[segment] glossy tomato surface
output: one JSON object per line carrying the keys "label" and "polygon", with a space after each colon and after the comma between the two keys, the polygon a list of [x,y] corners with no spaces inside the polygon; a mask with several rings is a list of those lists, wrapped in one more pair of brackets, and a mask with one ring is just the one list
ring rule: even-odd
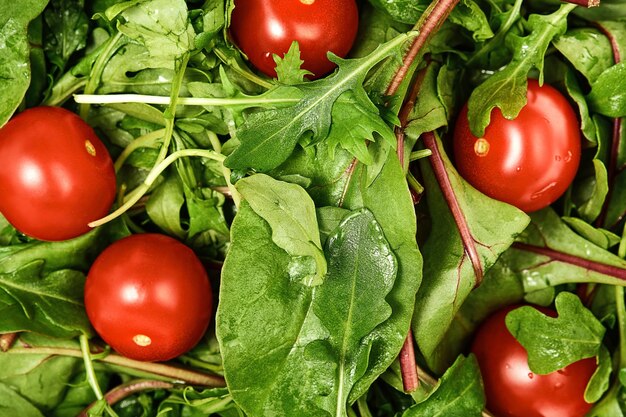
{"label": "glossy tomato surface", "polygon": [[491,121],[481,139],[471,133],[467,116],[467,104],[462,110],[455,126],[453,147],[456,166],[460,174],[473,186],[490,197],[513,205],[526,212],[536,211],[553,203],[565,192],[573,180],[579,165],[581,151],[579,122],[574,111],[565,97],[556,89],[548,85],[539,86],[537,80],[529,80],[526,105],[514,120],[505,119],[498,107],[491,112]]}
{"label": "glossy tomato surface", "polygon": [[[589,381],[596,368],[596,358],[583,359],[555,372],[545,375],[536,374],[530,371],[526,350],[511,334],[506,327],[505,320],[506,314],[516,306],[503,309],[488,318],[481,326],[475,335],[471,350],[476,355],[483,379],[488,409],[498,417],[583,417],[592,405],[584,401],[584,392]],[[539,308],[544,314],[556,316],[556,311]]]}
{"label": "glossy tomato surface", "polygon": [[348,53],[355,39],[358,26],[358,10],[355,0],[234,0],[235,8],[231,17],[230,33],[234,42],[244,52],[255,67],[270,77],[276,77],[274,53],[281,57],[288,51],[293,41],[298,41],[304,68],[313,73],[315,77],[320,77],[334,69],[335,65],[326,58],[328,50],[343,58]]}
{"label": "glossy tomato surface", "polygon": [[102,252],[91,267],[85,285],[85,305],[90,322],[99,335],[117,352],[127,357],[144,361],[165,361],[185,353],[197,344],[206,330],[212,315],[212,294],[207,274],[201,262],[190,248],[170,237],[158,234],[140,234],[129,236],[114,243]]}
{"label": "glossy tomato surface", "polygon": [[13,118],[0,130],[0,211],[12,225],[25,234],[41,240],[53,241],[64,240],[76,237],[90,230],[88,223],[106,215],[112,206],[116,192],[116,179],[112,160],[107,150],[90,126],[74,113],[58,107],[36,107],[24,111]]}

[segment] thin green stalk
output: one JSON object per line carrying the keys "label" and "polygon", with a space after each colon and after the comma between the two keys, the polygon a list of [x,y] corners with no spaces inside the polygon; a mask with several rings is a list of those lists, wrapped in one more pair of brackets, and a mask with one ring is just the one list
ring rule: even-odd
{"label": "thin green stalk", "polygon": [[89,340],[87,335],[83,334],[80,337],[80,346],[85,368],[87,380],[98,401],[105,401],[105,408],[111,417],[118,417],[117,413],[112,409],[106,400],[99,385],[96,374],[94,369],[89,346]]}
{"label": "thin green stalk", "polygon": [[143,147],[150,147],[155,144],[156,144],[158,140],[163,138],[165,134],[165,129],[159,129],[137,138],[130,143],[126,147],[118,157],[114,165],[116,173],[119,171],[129,156],[136,150]]}
{"label": "thin green stalk", "polygon": [[118,217],[134,206],[156,181],[166,168],[180,158],[187,157],[201,157],[215,160],[221,162],[225,160],[224,156],[212,150],[194,149],[184,149],[171,154],[152,169],[142,184],[129,193],[124,200],[124,204],[108,215],[98,220],[89,223],[89,227],[98,227]]}
{"label": "thin green stalk", "polygon": [[366,399],[366,395],[362,395],[357,401],[357,406],[360,416],[361,417],[373,417],[373,416],[370,411]]}
{"label": "thin green stalk", "polygon": [[432,151],[428,149],[421,149],[423,150],[419,150],[411,152],[409,158],[410,162],[414,162],[414,161],[428,157],[432,155]]}
{"label": "thin green stalk", "polygon": [[[201,106],[224,107],[245,105],[250,106],[293,104],[301,100],[297,98],[262,98],[256,97],[234,98],[212,98],[190,97],[176,97],[176,101],[179,105],[192,106]],[[105,94],[101,95],[95,94],[75,94],[74,99],[77,103],[86,104],[99,104],[104,105],[108,104],[131,103],[140,103],[160,105],[170,105],[172,98],[165,96],[133,94]]]}
{"label": "thin green stalk", "polygon": [[[226,182],[229,191],[235,205],[235,207],[239,208],[241,200],[241,196],[230,180],[232,171],[222,163],[222,172]],[[207,130],[207,135],[210,142],[212,146],[215,151],[221,154],[222,147],[218,137],[214,132]]]}

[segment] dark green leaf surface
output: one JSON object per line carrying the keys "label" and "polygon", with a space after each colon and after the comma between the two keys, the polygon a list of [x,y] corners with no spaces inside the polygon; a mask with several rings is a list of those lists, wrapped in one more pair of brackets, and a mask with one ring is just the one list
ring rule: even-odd
{"label": "dark green leaf surface", "polygon": [[355,212],[343,221],[338,229],[328,240],[329,273],[323,284],[316,287],[308,287],[290,280],[286,272],[290,256],[271,242],[271,231],[267,223],[244,203],[233,225],[233,243],[224,267],[218,314],[218,335],[224,358],[225,373],[232,394],[245,411],[253,415],[293,416],[346,415],[346,402],[354,384],[366,371],[372,343],[371,335],[375,328],[389,318],[392,309],[384,299],[393,287],[397,269],[395,258],[372,214],[366,211]]}
{"label": "dark green leaf surface", "polygon": [[622,62],[612,66],[600,74],[593,84],[592,89],[587,98],[589,102],[591,109],[606,116],[613,117],[626,117],[626,62]]}
{"label": "dark green leaf surface", "polygon": [[556,298],[555,303],[558,317],[554,318],[548,316],[530,306],[523,306],[508,313],[506,317],[506,325],[510,332],[524,347],[528,353],[528,363],[531,371],[540,374],[546,374],[557,371],[570,364],[582,359],[599,355],[605,328],[581,302],[577,296],[568,292],[561,292]]}

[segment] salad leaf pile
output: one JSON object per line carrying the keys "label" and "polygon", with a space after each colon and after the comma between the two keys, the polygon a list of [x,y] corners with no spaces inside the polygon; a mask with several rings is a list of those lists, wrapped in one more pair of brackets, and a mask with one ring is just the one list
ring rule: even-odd
{"label": "salad leaf pile", "polygon": [[[526,306],[515,310],[506,318],[509,329],[528,351],[532,372],[547,373],[584,358],[596,357],[599,366],[585,393],[593,416],[623,416],[626,409],[626,225],[626,65],[626,1],[605,0],[596,8],[547,0],[371,0],[358,2],[361,17],[358,37],[349,57],[328,56],[338,68],[327,76],[310,82],[302,68],[298,43],[277,60],[277,80],[258,74],[228,37],[232,0],[26,0],[0,4],[0,126],[21,110],[38,105],[63,106],[74,111],[94,127],[114,158],[120,194],[111,215],[92,224],[92,232],[72,240],[54,243],[31,240],[0,218],[0,416],[55,417],[82,415],[155,416],[380,416],[487,415],[480,371],[468,346],[479,323],[502,306],[524,302],[557,307],[559,318],[549,318]],[[90,327],[82,301],[85,276],[96,256],[109,244],[129,234],[155,231],[173,236],[192,248],[207,266],[218,298],[215,321],[197,348],[169,363],[141,363],[111,352]],[[549,208],[529,214],[483,195],[457,174],[450,152],[451,129],[462,105],[468,101],[471,130],[480,137],[495,107],[512,119],[525,104],[528,77],[556,86],[568,97],[580,117],[584,156],[577,176],[567,193]]]}

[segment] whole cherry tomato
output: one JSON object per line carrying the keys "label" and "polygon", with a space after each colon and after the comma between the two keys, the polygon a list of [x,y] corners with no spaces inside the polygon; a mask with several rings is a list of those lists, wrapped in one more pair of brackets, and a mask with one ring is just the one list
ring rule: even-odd
{"label": "whole cherry tomato", "polygon": [[[505,323],[506,314],[517,306],[513,306],[503,309],[490,316],[480,327],[475,335],[471,350],[476,355],[483,379],[488,409],[499,417],[583,417],[592,405],[584,401],[584,391],[597,366],[594,358],[587,358],[569,365],[562,369],[546,375],[535,374],[529,369],[527,351],[509,332]],[[548,309],[534,307],[548,315],[556,317],[556,311]]]}
{"label": "whole cherry tomato", "polygon": [[144,361],[166,361],[187,352],[199,342],[207,328],[212,315],[212,292],[206,271],[198,258],[190,248],[170,237],[158,234],[138,234],[124,238],[112,244],[99,255],[89,271],[85,286],[85,305],[88,317],[95,330],[112,348],[123,356]]}
{"label": "whole cherry tomato", "polygon": [[453,146],[456,166],[460,174],[473,186],[490,197],[513,205],[526,212],[533,212],[550,205],[565,192],[575,177],[579,165],[581,151],[579,122],[575,113],[568,101],[559,91],[548,85],[540,86],[536,80],[529,80],[526,104],[514,120],[505,119],[498,107],[492,111],[490,123],[481,138],[475,137],[470,131],[467,113],[467,105],[463,108],[456,123]]}
{"label": "whole cherry tomato", "polygon": [[111,207],[116,195],[116,177],[110,155],[91,127],[75,114],[62,108],[54,107],[36,107],[24,111],[13,118],[0,130],[0,211],[13,226],[25,234],[41,240],[55,241],[73,238],[90,231],[88,223],[106,215]]}
{"label": "whole cherry tomato", "polygon": [[348,53],[355,39],[358,27],[358,10],[355,0],[236,0],[234,10],[231,17],[230,33],[234,41],[247,56],[253,65],[262,72],[271,77],[276,77],[274,53],[281,57],[288,51],[293,41],[298,41],[304,68],[319,77],[331,71],[336,66],[326,58],[328,50],[343,58]]}

